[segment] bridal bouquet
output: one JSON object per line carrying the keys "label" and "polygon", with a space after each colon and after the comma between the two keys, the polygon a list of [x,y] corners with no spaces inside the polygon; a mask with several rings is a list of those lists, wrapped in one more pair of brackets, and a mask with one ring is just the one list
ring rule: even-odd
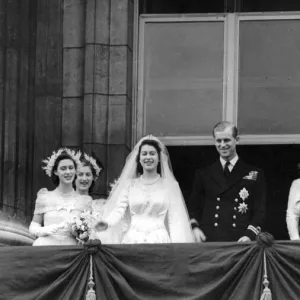
{"label": "bridal bouquet", "polygon": [[74,219],[71,225],[71,230],[72,234],[77,240],[80,245],[84,244],[89,240],[90,232],[91,234],[90,215],[89,217],[90,213],[88,212],[84,212],[86,213],[82,213],[79,217],[74,218]]}

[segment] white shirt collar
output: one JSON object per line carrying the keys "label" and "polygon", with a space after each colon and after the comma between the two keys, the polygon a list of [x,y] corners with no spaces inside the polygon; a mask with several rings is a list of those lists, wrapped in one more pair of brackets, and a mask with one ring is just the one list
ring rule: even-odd
{"label": "white shirt collar", "polygon": [[[234,158],[229,161],[230,163],[230,165],[228,167],[232,170],[235,165],[237,162],[239,158],[237,154]],[[223,169],[225,167],[226,161],[227,160],[225,160],[221,157],[220,156],[220,161],[222,165]]]}

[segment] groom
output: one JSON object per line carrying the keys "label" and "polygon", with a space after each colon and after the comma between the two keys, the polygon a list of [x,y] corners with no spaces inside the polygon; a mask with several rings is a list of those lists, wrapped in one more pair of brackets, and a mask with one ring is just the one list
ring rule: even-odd
{"label": "groom", "polygon": [[232,123],[224,121],[215,125],[213,131],[213,135],[216,148],[221,157],[212,165],[204,169],[198,170],[195,175],[192,192],[188,203],[188,207],[195,239],[197,242],[210,241],[236,241],[243,242],[255,240],[256,235],[260,232],[263,222],[265,214],[266,192],[264,175],[262,170],[244,163],[237,154],[236,149],[239,139],[237,127]]}

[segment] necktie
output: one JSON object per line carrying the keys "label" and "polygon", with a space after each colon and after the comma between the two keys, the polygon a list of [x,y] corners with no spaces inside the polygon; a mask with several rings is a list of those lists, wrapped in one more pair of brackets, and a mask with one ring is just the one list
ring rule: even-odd
{"label": "necktie", "polygon": [[224,175],[227,177],[229,177],[231,172],[230,173],[229,167],[230,163],[231,162],[227,161],[224,167]]}

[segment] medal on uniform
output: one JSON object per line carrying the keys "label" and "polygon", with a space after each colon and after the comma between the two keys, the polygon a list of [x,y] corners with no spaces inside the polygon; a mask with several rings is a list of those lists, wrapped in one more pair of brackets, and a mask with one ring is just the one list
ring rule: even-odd
{"label": "medal on uniform", "polygon": [[239,194],[240,198],[244,201],[249,197],[249,193],[246,188],[244,188],[240,190]]}
{"label": "medal on uniform", "polygon": [[248,209],[248,205],[246,203],[242,202],[243,203],[240,203],[238,207],[238,211],[242,214],[246,213]]}

